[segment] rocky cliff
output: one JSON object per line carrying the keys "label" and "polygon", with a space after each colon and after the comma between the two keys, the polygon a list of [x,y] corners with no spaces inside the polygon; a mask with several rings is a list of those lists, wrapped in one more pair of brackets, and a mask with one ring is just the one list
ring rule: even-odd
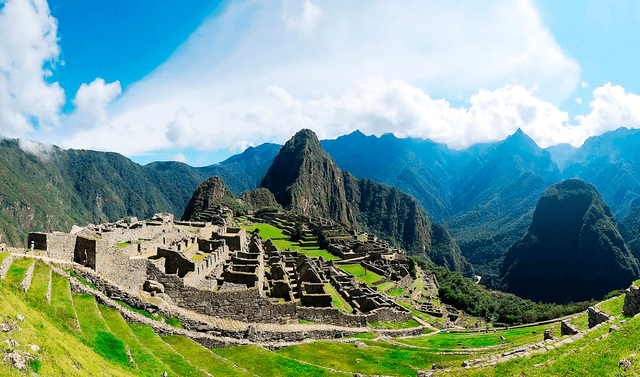
{"label": "rocky cliff", "polygon": [[572,179],[561,182],[550,187],[544,192],[537,205],[530,225],[524,237],[509,248],[501,267],[504,282],[508,285],[508,290],[522,297],[538,301],[555,302],[583,301],[593,298],[598,299],[612,290],[626,287],[639,276],[640,271],[637,260],[629,251],[616,227],[610,210],[594,186],[577,179]]}
{"label": "rocky cliff", "polygon": [[331,218],[349,226],[360,227],[396,242],[413,254],[427,257],[437,264],[446,266],[452,270],[471,272],[470,267],[461,255],[456,243],[444,228],[431,222],[424,210],[415,199],[395,188],[366,179],[357,179],[350,173],[341,171],[333,160],[323,149],[315,134],[309,130],[302,130],[284,145],[266,174],[261,185],[272,191],[277,201],[287,209],[304,214]]}
{"label": "rocky cliff", "polygon": [[186,208],[182,217],[182,220],[187,221],[195,221],[207,210],[217,204],[221,204],[228,202],[235,201],[235,198],[233,194],[226,186],[222,179],[217,176],[213,176],[201,183],[194,192]]}

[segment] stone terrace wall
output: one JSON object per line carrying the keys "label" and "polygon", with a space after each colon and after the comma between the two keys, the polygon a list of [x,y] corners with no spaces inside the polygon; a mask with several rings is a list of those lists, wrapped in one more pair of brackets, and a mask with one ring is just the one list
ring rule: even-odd
{"label": "stone terrace wall", "polygon": [[336,308],[324,308],[302,307],[296,307],[297,318],[315,322],[320,322],[339,326],[356,327],[363,327],[370,323],[381,321],[384,322],[405,322],[412,318],[412,313],[409,311],[400,311],[395,309],[383,308],[376,309],[367,314],[350,314],[344,313]]}
{"label": "stone terrace wall", "polygon": [[215,291],[202,290],[184,285],[184,280],[175,275],[168,275],[161,272],[155,265],[150,263],[147,270],[149,278],[164,284],[165,292],[179,306],[202,314],[250,322],[280,323],[295,317],[296,309],[296,304],[292,302],[288,303],[273,303],[261,296],[257,287],[239,290]]}
{"label": "stone terrace wall", "polygon": [[77,236],[65,233],[51,233],[47,235],[47,256],[51,258],[68,261],[73,261],[74,256],[74,252]]}

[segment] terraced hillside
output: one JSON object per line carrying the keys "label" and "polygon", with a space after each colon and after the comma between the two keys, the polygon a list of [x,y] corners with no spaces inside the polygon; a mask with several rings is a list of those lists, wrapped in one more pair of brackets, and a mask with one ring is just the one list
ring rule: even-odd
{"label": "terraced hillside", "polygon": [[[6,260],[8,253],[0,253],[0,260],[0,344],[5,355],[0,367],[0,375],[68,375],[161,376],[165,372],[170,376],[316,376],[366,374],[403,375],[417,375],[419,370],[428,370],[436,375],[451,373],[455,375],[516,375],[537,376],[560,375],[636,375],[640,370],[635,355],[640,346],[640,318],[622,318],[623,295],[598,304],[598,308],[614,318],[588,331],[586,312],[568,318],[581,332],[573,336],[561,336],[558,322],[506,329],[457,330],[429,331],[423,335],[405,338],[376,335],[374,331],[345,338],[326,341],[307,341],[275,350],[264,349],[259,344],[216,349],[208,349],[185,336],[157,334],[149,325],[126,322],[119,309],[100,305],[92,295],[72,292],[69,277],[59,274],[59,270],[38,259],[13,257]],[[542,342],[544,329],[550,329],[555,340]],[[24,363],[23,370],[15,369],[14,364]]]}

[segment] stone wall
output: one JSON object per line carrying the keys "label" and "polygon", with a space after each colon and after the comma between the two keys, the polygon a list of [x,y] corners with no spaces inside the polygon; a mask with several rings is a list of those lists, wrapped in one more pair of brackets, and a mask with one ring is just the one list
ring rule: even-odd
{"label": "stone wall", "polygon": [[96,247],[96,272],[102,274],[109,279],[116,282],[126,288],[131,289],[142,289],[143,284],[146,279],[147,263],[147,259],[143,257],[130,257],[111,246],[107,246],[106,241],[98,240]]}
{"label": "stone wall", "polygon": [[238,290],[216,291],[201,290],[184,284],[184,280],[176,275],[164,274],[154,264],[150,263],[147,270],[149,279],[157,281],[164,285],[165,291],[178,306],[202,314],[251,322],[281,323],[296,317],[296,304],[292,302],[286,303],[274,303],[261,296],[258,287]]}
{"label": "stone wall", "polygon": [[365,314],[351,314],[345,313],[336,308],[324,308],[302,307],[296,307],[297,318],[315,322],[325,323],[339,326],[354,327],[363,327],[370,323],[381,321],[388,322],[405,322],[412,318],[412,313],[409,311],[400,311],[395,309],[385,308],[376,309],[369,313]]}
{"label": "stone wall", "polygon": [[589,307],[588,310],[588,327],[591,328],[601,323],[608,322],[606,321],[610,320],[610,316],[599,309],[593,307]]}
{"label": "stone wall", "polygon": [[[68,261],[72,261],[73,259],[74,252],[76,240],[76,236],[71,234],[63,233],[51,233],[47,235],[47,256],[51,258]],[[28,244],[30,248],[30,243],[28,243]]]}
{"label": "stone wall", "polygon": [[634,316],[640,312],[640,286],[632,285],[626,290],[623,308],[623,314],[626,316]]}

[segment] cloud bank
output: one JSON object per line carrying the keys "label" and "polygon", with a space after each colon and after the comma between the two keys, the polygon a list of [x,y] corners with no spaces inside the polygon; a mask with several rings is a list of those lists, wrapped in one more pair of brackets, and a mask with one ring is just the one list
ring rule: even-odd
{"label": "cloud bank", "polygon": [[[333,138],[358,129],[365,133],[428,138],[456,148],[503,139],[520,127],[543,147],[563,142],[579,146],[586,138],[621,126],[640,127],[640,97],[610,83],[593,89],[589,113],[572,119],[559,107],[576,89],[590,86],[580,78],[580,65],[563,51],[541,21],[540,14],[531,0],[466,2],[384,1],[380,0],[340,2],[313,0],[276,2],[249,0],[229,4],[221,15],[207,19],[164,64],[123,92],[119,82],[107,83],[99,78],[80,87],[72,101],[76,109],[69,115],[58,115],[65,98],[63,89],[47,80],[60,53],[56,23],[44,1],[10,0],[0,12],[0,30],[3,39],[0,83],[2,131],[4,136],[30,136],[69,147],[116,151],[132,157],[160,150],[194,149],[204,151],[223,149],[238,151],[261,142],[283,142],[301,128],[313,128],[321,138]],[[186,161],[184,154],[176,153],[174,160]]]}

